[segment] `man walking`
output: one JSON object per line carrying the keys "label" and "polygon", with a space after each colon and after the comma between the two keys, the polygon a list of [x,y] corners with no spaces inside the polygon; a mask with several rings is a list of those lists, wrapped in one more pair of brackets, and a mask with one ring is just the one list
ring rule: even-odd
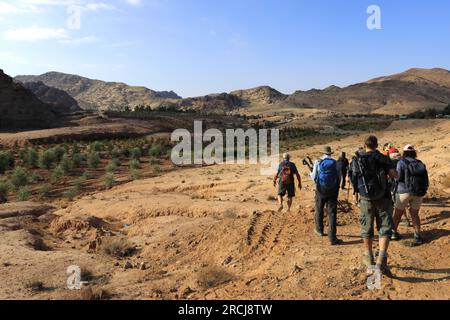
{"label": "man walking", "polygon": [[393,210],[390,191],[388,187],[388,178],[397,179],[398,175],[393,163],[389,157],[382,154],[377,150],[378,146],[378,139],[374,136],[369,136],[365,141],[365,150],[358,152],[352,163],[352,184],[357,187],[357,191],[360,196],[360,211],[361,235],[364,241],[365,250],[364,257],[364,263],[369,267],[375,264],[372,245],[374,236],[374,221],[376,218],[379,237],[379,255],[376,262],[376,267],[380,269],[383,274],[390,276],[390,271],[388,265],[388,256],[387,254],[393,226],[392,212]]}
{"label": "man walking", "polygon": [[283,203],[283,199],[286,194],[288,198],[287,203],[288,207],[288,211],[290,211],[295,195],[295,188],[294,175],[296,176],[298,183],[298,187],[300,191],[302,188],[301,178],[296,166],[293,162],[290,161],[291,157],[289,153],[285,153],[283,156],[283,160],[280,164],[277,172],[273,180],[273,183],[276,188],[278,183],[278,198],[279,206],[278,211],[280,212],[284,209]]}
{"label": "man walking", "polygon": [[315,223],[315,233],[320,236],[324,236],[324,225],[323,221],[324,217],[324,209],[326,204],[327,208],[329,225],[328,237],[331,245],[337,245],[343,242],[337,238],[337,204],[339,192],[340,175],[337,163],[332,157],[333,152],[330,146],[326,146],[324,149],[324,155],[321,159],[316,161],[311,174],[311,178],[315,181],[316,187],[316,193],[315,198],[316,202]]}
{"label": "man walking", "polygon": [[340,171],[341,181],[341,189],[344,190],[345,190],[346,186],[346,182],[347,174],[349,166],[349,161],[346,157],[346,153],[344,152],[342,152],[342,153],[338,160],[338,167]]}

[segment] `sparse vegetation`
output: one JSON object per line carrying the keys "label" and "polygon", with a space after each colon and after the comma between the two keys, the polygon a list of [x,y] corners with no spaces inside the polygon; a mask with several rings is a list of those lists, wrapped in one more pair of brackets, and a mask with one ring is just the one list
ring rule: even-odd
{"label": "sparse vegetation", "polygon": [[113,187],[115,182],[114,174],[112,173],[107,173],[105,176],[104,181],[105,187],[109,189]]}
{"label": "sparse vegetation", "polygon": [[26,169],[20,166],[15,168],[11,176],[11,177],[10,181],[15,190],[17,190],[22,187],[26,186],[28,182],[28,173]]}
{"label": "sparse vegetation", "polygon": [[95,151],[94,151],[90,153],[88,159],[88,166],[91,168],[96,169],[99,165],[101,160],[100,157],[99,153]]}
{"label": "sparse vegetation", "polygon": [[0,203],[5,203],[8,201],[7,194],[8,196],[9,187],[8,183],[4,182],[5,181],[0,181]]}
{"label": "sparse vegetation", "polygon": [[29,190],[27,186],[23,186],[19,188],[17,192],[17,200],[20,201],[27,201],[29,199],[30,195],[30,194]]}
{"label": "sparse vegetation", "polygon": [[111,256],[121,258],[130,256],[135,252],[136,248],[135,246],[131,244],[125,239],[109,239],[109,241],[104,242],[102,248],[104,253]]}
{"label": "sparse vegetation", "polygon": [[230,281],[233,279],[233,275],[227,271],[223,268],[215,266],[211,266],[203,269],[199,271],[198,278],[198,282],[201,287],[205,290],[213,288]]}

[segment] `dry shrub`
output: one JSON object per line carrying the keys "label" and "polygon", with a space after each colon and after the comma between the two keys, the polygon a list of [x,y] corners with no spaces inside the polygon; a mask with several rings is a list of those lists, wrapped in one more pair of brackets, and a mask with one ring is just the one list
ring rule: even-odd
{"label": "dry shrub", "polygon": [[108,291],[100,287],[96,287],[88,286],[89,287],[85,287],[80,290],[80,299],[83,300],[106,300],[110,299],[110,295]]}
{"label": "dry shrub", "polygon": [[40,292],[45,290],[45,286],[44,286],[43,282],[36,280],[31,280],[25,284],[25,288],[29,289],[34,292]]}
{"label": "dry shrub", "polygon": [[116,257],[126,257],[130,256],[135,252],[136,248],[135,246],[131,244],[125,239],[110,239],[106,241],[105,241],[102,246],[103,252],[111,256]]}
{"label": "dry shrub", "polygon": [[237,214],[235,209],[230,208],[228,209],[223,213],[223,217],[227,219],[235,219],[237,218]]}
{"label": "dry shrub", "polygon": [[199,284],[204,290],[219,286],[220,285],[226,283],[230,281],[234,278],[233,275],[223,268],[215,266],[210,266],[212,267],[207,267],[199,271],[198,276],[198,280],[197,278]]}

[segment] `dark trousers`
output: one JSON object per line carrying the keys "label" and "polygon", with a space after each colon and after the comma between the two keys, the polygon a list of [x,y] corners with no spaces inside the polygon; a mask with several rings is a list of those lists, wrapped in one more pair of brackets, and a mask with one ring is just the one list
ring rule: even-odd
{"label": "dark trousers", "polygon": [[322,233],[324,229],[324,222],[323,224],[324,216],[324,208],[327,204],[328,219],[329,223],[329,227],[328,236],[330,241],[336,240],[337,224],[337,208],[338,194],[329,197],[325,197],[316,190],[316,207],[315,218],[316,230]]}
{"label": "dark trousers", "polygon": [[347,171],[342,171],[341,174],[341,189],[345,189],[346,185],[346,183]]}

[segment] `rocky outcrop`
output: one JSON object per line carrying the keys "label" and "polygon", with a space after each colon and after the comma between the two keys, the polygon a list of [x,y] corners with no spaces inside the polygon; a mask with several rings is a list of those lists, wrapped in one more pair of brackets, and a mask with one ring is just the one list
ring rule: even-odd
{"label": "rocky outcrop", "polygon": [[41,101],[29,90],[20,84],[14,82],[12,78],[4,73],[3,70],[0,70],[0,130],[11,129],[49,128],[55,125],[56,117],[52,111],[51,107]]}
{"label": "rocky outcrop", "polygon": [[22,85],[31,91],[43,102],[51,106],[54,112],[59,113],[67,113],[79,111],[81,110],[76,100],[64,91],[56,88],[50,87],[39,81],[40,82],[30,82],[22,83]]}
{"label": "rocky outcrop", "polygon": [[53,87],[64,91],[71,95],[78,103],[82,109],[91,110],[124,110],[126,107],[133,108],[140,105],[151,105],[166,100],[175,100],[182,99],[176,93],[169,91],[158,92],[144,87],[136,86],[130,86],[123,83],[95,80],[75,75],[56,72],[51,72],[38,76],[18,76],[14,79],[21,82],[41,82],[50,87]]}

